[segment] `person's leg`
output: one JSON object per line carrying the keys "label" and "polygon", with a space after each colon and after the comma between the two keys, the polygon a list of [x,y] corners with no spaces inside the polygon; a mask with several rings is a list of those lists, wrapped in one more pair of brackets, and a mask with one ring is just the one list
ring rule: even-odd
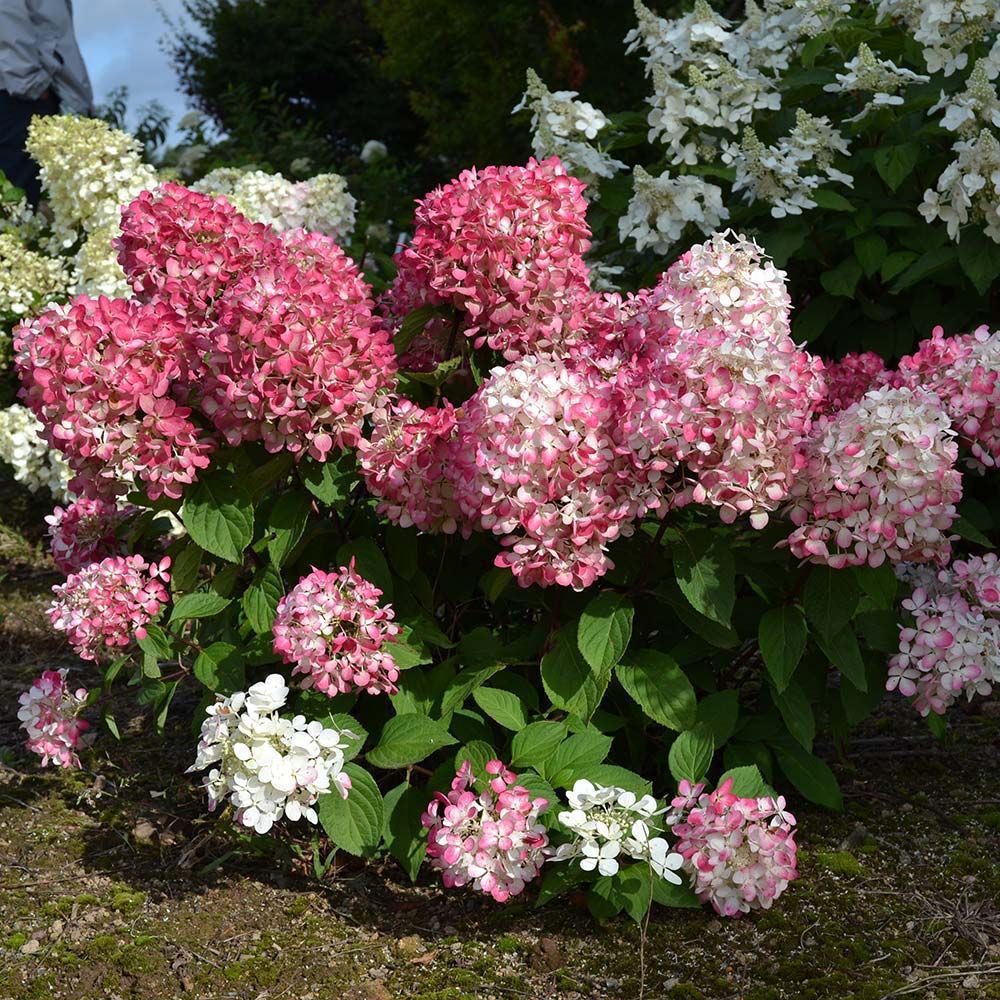
{"label": "person's leg", "polygon": [[53,96],[33,101],[16,98],[4,91],[0,91],[0,169],[12,183],[25,191],[30,203],[36,207],[40,196],[40,187],[37,165],[24,149],[29,124],[33,115],[48,115],[58,113],[58,100]]}

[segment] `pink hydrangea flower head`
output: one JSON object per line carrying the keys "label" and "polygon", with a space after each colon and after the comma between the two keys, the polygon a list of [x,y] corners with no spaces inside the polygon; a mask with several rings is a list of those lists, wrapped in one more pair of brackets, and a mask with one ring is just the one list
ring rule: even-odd
{"label": "pink hydrangea flower head", "polygon": [[783,797],[745,798],[732,793],[732,779],[728,779],[712,793],[705,793],[705,785],[682,782],[666,820],[677,840],[675,848],[682,856],[694,890],[699,899],[710,904],[720,916],[735,916],[758,909],[769,909],[775,900],[797,876],[797,849],[794,837],[795,817],[787,811]]}
{"label": "pink hydrangea flower head", "polygon": [[848,353],[838,361],[825,361],[825,374],[827,394],[822,406],[822,413],[832,414],[845,409],[857,402],[870,390],[888,384],[892,377],[886,368],[884,359],[875,352]]}
{"label": "pink hydrangea flower head", "polygon": [[143,193],[123,210],[120,237],[117,242],[118,258],[135,293],[146,299],[157,298],[169,303],[174,310],[196,323],[209,313],[213,301],[223,289],[269,256],[278,244],[276,236],[269,227],[249,221],[225,200],[189,190],[175,183],[166,183]]}
{"label": "pink hydrangea flower head", "polygon": [[356,573],[353,559],[350,565],[329,573],[316,569],[299,581],[279,603],[273,625],[274,649],[287,664],[294,664],[292,673],[303,675],[301,686],[305,689],[314,688],[331,697],[354,690],[366,691],[370,694],[395,693],[399,672],[391,653],[383,648],[400,634],[393,608],[379,603],[383,591]]}
{"label": "pink hydrangea flower head", "polygon": [[213,306],[217,324],[197,331],[195,342],[201,363],[201,409],[230,446],[261,439],[269,452],[283,451],[324,461],[332,450],[356,447],[360,439],[362,423],[379,392],[391,387],[395,380],[395,356],[386,330],[374,315],[370,292],[352,261],[328,238],[296,231],[285,235],[285,253],[277,254],[223,290]]}
{"label": "pink hydrangea flower head", "polygon": [[127,491],[130,483],[143,487],[150,498],[182,496],[183,491],[209,463],[214,440],[192,420],[192,411],[185,401],[190,381],[188,331],[181,320],[166,304],[80,296],[68,306],[50,309],[15,330],[16,362],[23,386],[22,397],[42,424],[47,442],[64,454],[75,476],[70,485],[73,491],[90,497],[112,498]]}
{"label": "pink hydrangea flower head", "polygon": [[985,325],[970,334],[945,338],[942,327],[935,327],[930,338],[922,342],[914,355],[905,357],[900,361],[897,380],[900,384],[933,392],[939,396],[962,443],[969,448],[975,461],[988,468],[1000,467],[1000,331],[990,333]]}
{"label": "pink hydrangea flower head", "polygon": [[502,353],[509,360],[559,347],[566,331],[583,327],[589,273],[582,256],[591,246],[582,183],[568,175],[556,157],[539,162],[531,158],[525,167],[505,166],[463,171],[457,179],[431,192],[418,203],[414,237],[397,258],[405,282],[415,281],[426,289],[427,300],[451,304],[467,313],[466,335]]}
{"label": "pink hydrangea flower head", "polygon": [[1000,681],[1000,559],[994,552],[984,556],[955,562],[940,571],[932,589],[918,586],[902,606],[912,614],[913,624],[900,627],[898,652],[889,660],[889,675],[886,687],[913,699],[913,706],[924,717],[930,713],[943,714],[964,695],[969,701],[976,696],[988,696]]}
{"label": "pink hydrangea flower head", "polygon": [[820,419],[809,446],[807,471],[797,480],[790,515],[796,527],[786,542],[795,556],[835,568],[866,564],[876,567],[885,561],[946,562],[950,554],[949,529],[957,516],[956,505],[962,495],[961,473],[954,467],[959,453],[950,422],[937,397],[917,391],[884,388],[870,391],[848,409]]}
{"label": "pink hydrangea flower head", "polygon": [[169,581],[170,558],[166,557],[158,563],[149,563],[140,555],[108,557],[69,576],[64,584],[53,587],[55,598],[47,613],[56,630],[66,633],[69,643],[82,659],[97,661],[103,655],[130,644],[133,638],[142,639],[146,633],[145,627],[158,615],[170,598],[164,583]]}
{"label": "pink hydrangea flower head", "polygon": [[621,389],[607,371],[589,359],[566,360],[529,356],[504,368],[496,368],[462,409],[456,452],[465,464],[452,468],[457,500],[467,518],[485,530],[501,536],[506,551],[497,556],[496,565],[509,567],[522,586],[556,584],[583,590],[613,566],[605,551],[609,543],[634,531],[633,521],[658,501],[655,493],[637,469],[633,456],[623,442],[621,419],[625,404]]}
{"label": "pink hydrangea flower head", "polygon": [[19,698],[18,718],[27,735],[26,746],[32,752],[42,757],[42,767],[52,763],[62,767],[81,767],[77,750],[93,741],[93,734],[86,735],[91,725],[79,716],[86,703],[88,693],[86,688],[70,689],[66,682],[67,669],[44,671]]}
{"label": "pink hydrangea flower head", "polygon": [[372,414],[370,436],[359,443],[360,465],[367,489],[379,499],[378,512],[402,527],[414,526],[423,531],[452,534],[460,530],[468,538],[470,529],[454,497],[454,486],[449,477],[460,458],[456,453],[458,413],[449,402],[423,408],[407,399],[383,396]]}
{"label": "pink hydrangea flower head", "polygon": [[126,545],[118,535],[121,528],[138,510],[130,506],[120,507],[116,504],[84,497],[76,500],[64,507],[58,506],[46,519],[52,556],[58,568],[66,574],[75,573],[86,566],[112,555],[125,555]]}
{"label": "pink hydrangea flower head", "polygon": [[502,903],[522,892],[526,884],[538,875],[546,859],[547,833],[539,818],[549,803],[543,798],[533,798],[527,789],[517,784],[517,776],[496,759],[486,764],[485,790],[477,794],[473,787],[475,780],[469,761],[463,762],[447,793],[437,792],[422,817],[422,824],[428,831],[427,856],[434,867],[442,873],[442,881],[447,888],[469,885]]}

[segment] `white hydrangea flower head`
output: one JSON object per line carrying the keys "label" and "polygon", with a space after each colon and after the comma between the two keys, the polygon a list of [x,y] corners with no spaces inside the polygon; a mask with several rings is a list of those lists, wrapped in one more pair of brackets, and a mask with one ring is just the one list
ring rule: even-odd
{"label": "white hydrangea flower head", "polygon": [[1000,143],[991,131],[984,129],[976,137],[956,142],[951,149],[957,156],[938,177],[935,189],[926,189],[919,211],[928,223],[938,219],[945,223],[951,240],[958,241],[961,227],[971,221],[982,223],[985,234],[1000,244]]}
{"label": "white hydrangea flower head", "polygon": [[10,233],[0,233],[0,304],[0,321],[12,322],[38,312],[67,295],[71,284],[71,277],[62,259],[44,255],[25,247],[17,237]]}
{"label": "white hydrangea flower head", "polygon": [[5,409],[0,409],[0,460],[11,466],[15,480],[22,483],[34,493],[47,488],[59,501],[67,501],[70,497],[68,486],[71,476],[68,466],[60,453],[50,448],[42,436],[42,427],[30,410],[23,406],[16,404]]}
{"label": "white hydrangea flower head", "polygon": [[652,249],[655,253],[665,254],[680,237],[690,222],[706,235],[716,231],[729,214],[722,202],[722,189],[697,175],[672,176],[666,171],[658,177],[652,176],[640,166],[636,166],[633,176],[633,196],[624,215],[619,220],[619,234],[622,241],[628,238],[634,238],[637,250]]}
{"label": "white hydrangea flower head", "polygon": [[877,57],[869,46],[862,41],[855,56],[845,64],[843,73],[836,74],[835,82],[824,85],[824,91],[832,93],[869,93],[873,96],[860,112],[845,121],[858,122],[876,107],[903,105],[904,99],[898,92],[910,84],[928,82],[930,77],[899,66],[890,60]]}
{"label": "white hydrangea flower head", "polygon": [[620,870],[620,856],[648,862],[657,876],[679,885],[682,879],[676,873],[683,863],[681,856],[670,851],[666,839],[653,835],[650,821],[664,812],[655,798],[649,795],[638,797],[632,792],[618,787],[597,785],[586,779],[578,779],[565,796],[571,809],[558,813],[558,821],[574,836],[573,840],[558,847],[553,857],[557,861],[576,860],[584,871],[596,871],[603,876],[613,876]]}
{"label": "white hydrangea flower head", "polygon": [[286,704],[289,690],[281,674],[273,674],[245,691],[221,698],[206,710],[207,717],[202,725],[196,760],[188,772],[210,768],[204,780],[211,810],[227,798],[236,811],[236,821],[262,835],[284,817],[292,822],[303,818],[314,824],[319,820],[314,806],[319,796],[335,790],[345,799],[351,787],[350,776],[344,771],[346,738],[349,734],[297,715],[290,719],[276,714]]}
{"label": "white hydrangea flower head", "polygon": [[378,140],[372,139],[364,143],[360,152],[360,158],[364,164],[370,164],[388,156],[388,148],[384,143]]}
{"label": "white hydrangea flower head", "polygon": [[103,295],[113,298],[132,298],[133,291],[119,262],[114,241],[119,234],[118,226],[110,225],[91,232],[79,249],[74,259],[75,281],[74,294],[83,294],[93,297]]}
{"label": "white hydrangea flower head", "polygon": [[946,129],[957,133],[964,138],[972,138],[983,126],[1000,126],[1000,100],[995,83],[990,78],[990,67],[987,59],[979,59],[968,76],[964,91],[949,95],[942,91],[938,102],[929,109],[929,114],[945,111],[940,124]]}

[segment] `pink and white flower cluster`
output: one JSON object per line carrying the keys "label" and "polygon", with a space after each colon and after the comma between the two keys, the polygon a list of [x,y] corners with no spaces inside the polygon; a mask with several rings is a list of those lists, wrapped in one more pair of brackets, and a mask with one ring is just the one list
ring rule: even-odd
{"label": "pink and white flower cluster", "polygon": [[138,485],[154,500],[162,495],[177,498],[197,478],[220,439],[231,445],[261,439],[266,449],[324,460],[332,449],[355,448],[376,395],[395,383],[395,356],[385,329],[356,266],[328,237],[296,231],[280,234],[244,218],[227,203],[169,183],[139,196],[123,213],[118,255],[137,298],[129,300],[79,297],[66,308],[54,309],[19,327],[14,340],[25,401],[43,423],[48,441],[64,453],[75,475],[71,488],[90,497],[110,498]]}
{"label": "pink and white flower cluster", "polygon": [[538,875],[546,859],[547,833],[537,817],[549,805],[546,799],[532,796],[526,788],[516,784],[517,776],[496,759],[486,763],[486,789],[478,795],[473,789],[475,778],[470,761],[466,760],[459,769],[447,793],[437,792],[422,817],[422,824],[428,831],[427,857],[440,873],[447,888],[469,885],[502,903],[522,892],[526,884]]}
{"label": "pink and white flower cluster", "polygon": [[303,674],[301,685],[304,689],[314,688],[330,697],[355,690],[366,691],[370,694],[395,694],[399,672],[392,654],[382,647],[394,641],[402,630],[394,621],[395,613],[390,605],[380,606],[381,590],[357,573],[352,559],[350,565],[329,573],[315,569],[280,600],[272,628],[274,637],[273,648],[287,664],[294,664],[292,675]]}
{"label": "pink and white flower cluster", "polygon": [[684,868],[699,899],[710,903],[721,916],[735,916],[756,909],[767,909],[797,876],[797,849],[794,837],[795,817],[786,810],[784,797],[740,797],[732,793],[732,779],[727,779],[714,792],[706,793],[704,784],[680,783],[678,796],[673,799],[666,820],[677,840],[676,849],[684,859]]}
{"label": "pink and white flower cluster", "polygon": [[319,796],[335,789],[345,800],[353,784],[344,769],[347,733],[298,715],[286,719],[277,714],[287,701],[289,690],[283,677],[274,673],[261,682],[227,697],[220,697],[206,709],[196,760],[188,772],[210,768],[204,780],[211,811],[227,797],[236,811],[236,821],[262,835],[283,817],[293,822],[303,818],[314,825],[319,820],[314,806]]}
{"label": "pink and white flower cluster", "polygon": [[914,708],[925,717],[931,712],[941,715],[964,695],[969,701],[977,695],[986,696],[1000,683],[1000,559],[991,552],[985,556],[956,561],[938,573],[928,586],[918,586],[902,606],[913,615],[913,624],[901,626],[899,652],[890,659],[887,687],[913,699]]}
{"label": "pink and white flower cluster", "polygon": [[145,627],[157,616],[170,599],[164,584],[169,581],[170,557],[165,557],[158,563],[149,563],[140,555],[108,557],[69,575],[65,583],[52,587],[55,598],[48,611],[49,618],[56,631],[65,632],[70,645],[82,659],[96,661],[104,655],[131,644],[133,638],[142,639],[146,633]]}
{"label": "pink and white flower cluster", "polygon": [[67,684],[67,669],[45,670],[19,698],[18,718],[27,735],[26,746],[32,752],[42,757],[42,767],[52,763],[62,767],[81,767],[77,750],[93,741],[93,734],[86,734],[91,725],[79,715],[86,704],[88,692],[84,686],[73,690]]}
{"label": "pink and white flower cluster", "polygon": [[125,555],[127,550],[124,540],[119,536],[120,530],[136,512],[135,508],[122,506],[102,500],[83,497],[63,507],[57,506],[45,520],[48,527],[50,550],[56,566],[65,574],[75,573],[87,566],[110,556]]}

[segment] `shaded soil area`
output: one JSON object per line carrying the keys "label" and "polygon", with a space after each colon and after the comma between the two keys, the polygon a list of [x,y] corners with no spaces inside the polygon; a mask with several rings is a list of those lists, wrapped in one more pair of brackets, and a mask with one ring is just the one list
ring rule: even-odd
{"label": "shaded soil area", "polygon": [[[447,1000],[525,998],[637,998],[640,994],[640,930],[625,918],[599,926],[575,898],[534,910],[530,896],[502,908],[464,892],[444,893],[427,873],[412,887],[394,862],[334,864],[317,880],[308,843],[267,841],[259,847],[205,813],[197,778],[183,773],[193,757],[192,701],[179,698],[164,737],[123,698],[117,712],[124,742],[103,735],[78,772],[41,771],[21,748],[15,715],[17,695],[42,668],[74,664],[71,653],[51,635],[44,614],[49,587],[59,579],[39,546],[39,509],[0,483],[0,946],[0,997],[9,1000],[44,998],[203,998],[207,1000]],[[897,699],[864,728],[844,760],[827,753],[844,786],[847,809],[835,816],[788,798],[800,821],[800,876],[771,912],[722,921],[708,911],[654,911],[645,948],[646,1000],[888,1000],[898,998],[1000,998],[1000,726],[995,701],[955,713],[941,743]]]}

